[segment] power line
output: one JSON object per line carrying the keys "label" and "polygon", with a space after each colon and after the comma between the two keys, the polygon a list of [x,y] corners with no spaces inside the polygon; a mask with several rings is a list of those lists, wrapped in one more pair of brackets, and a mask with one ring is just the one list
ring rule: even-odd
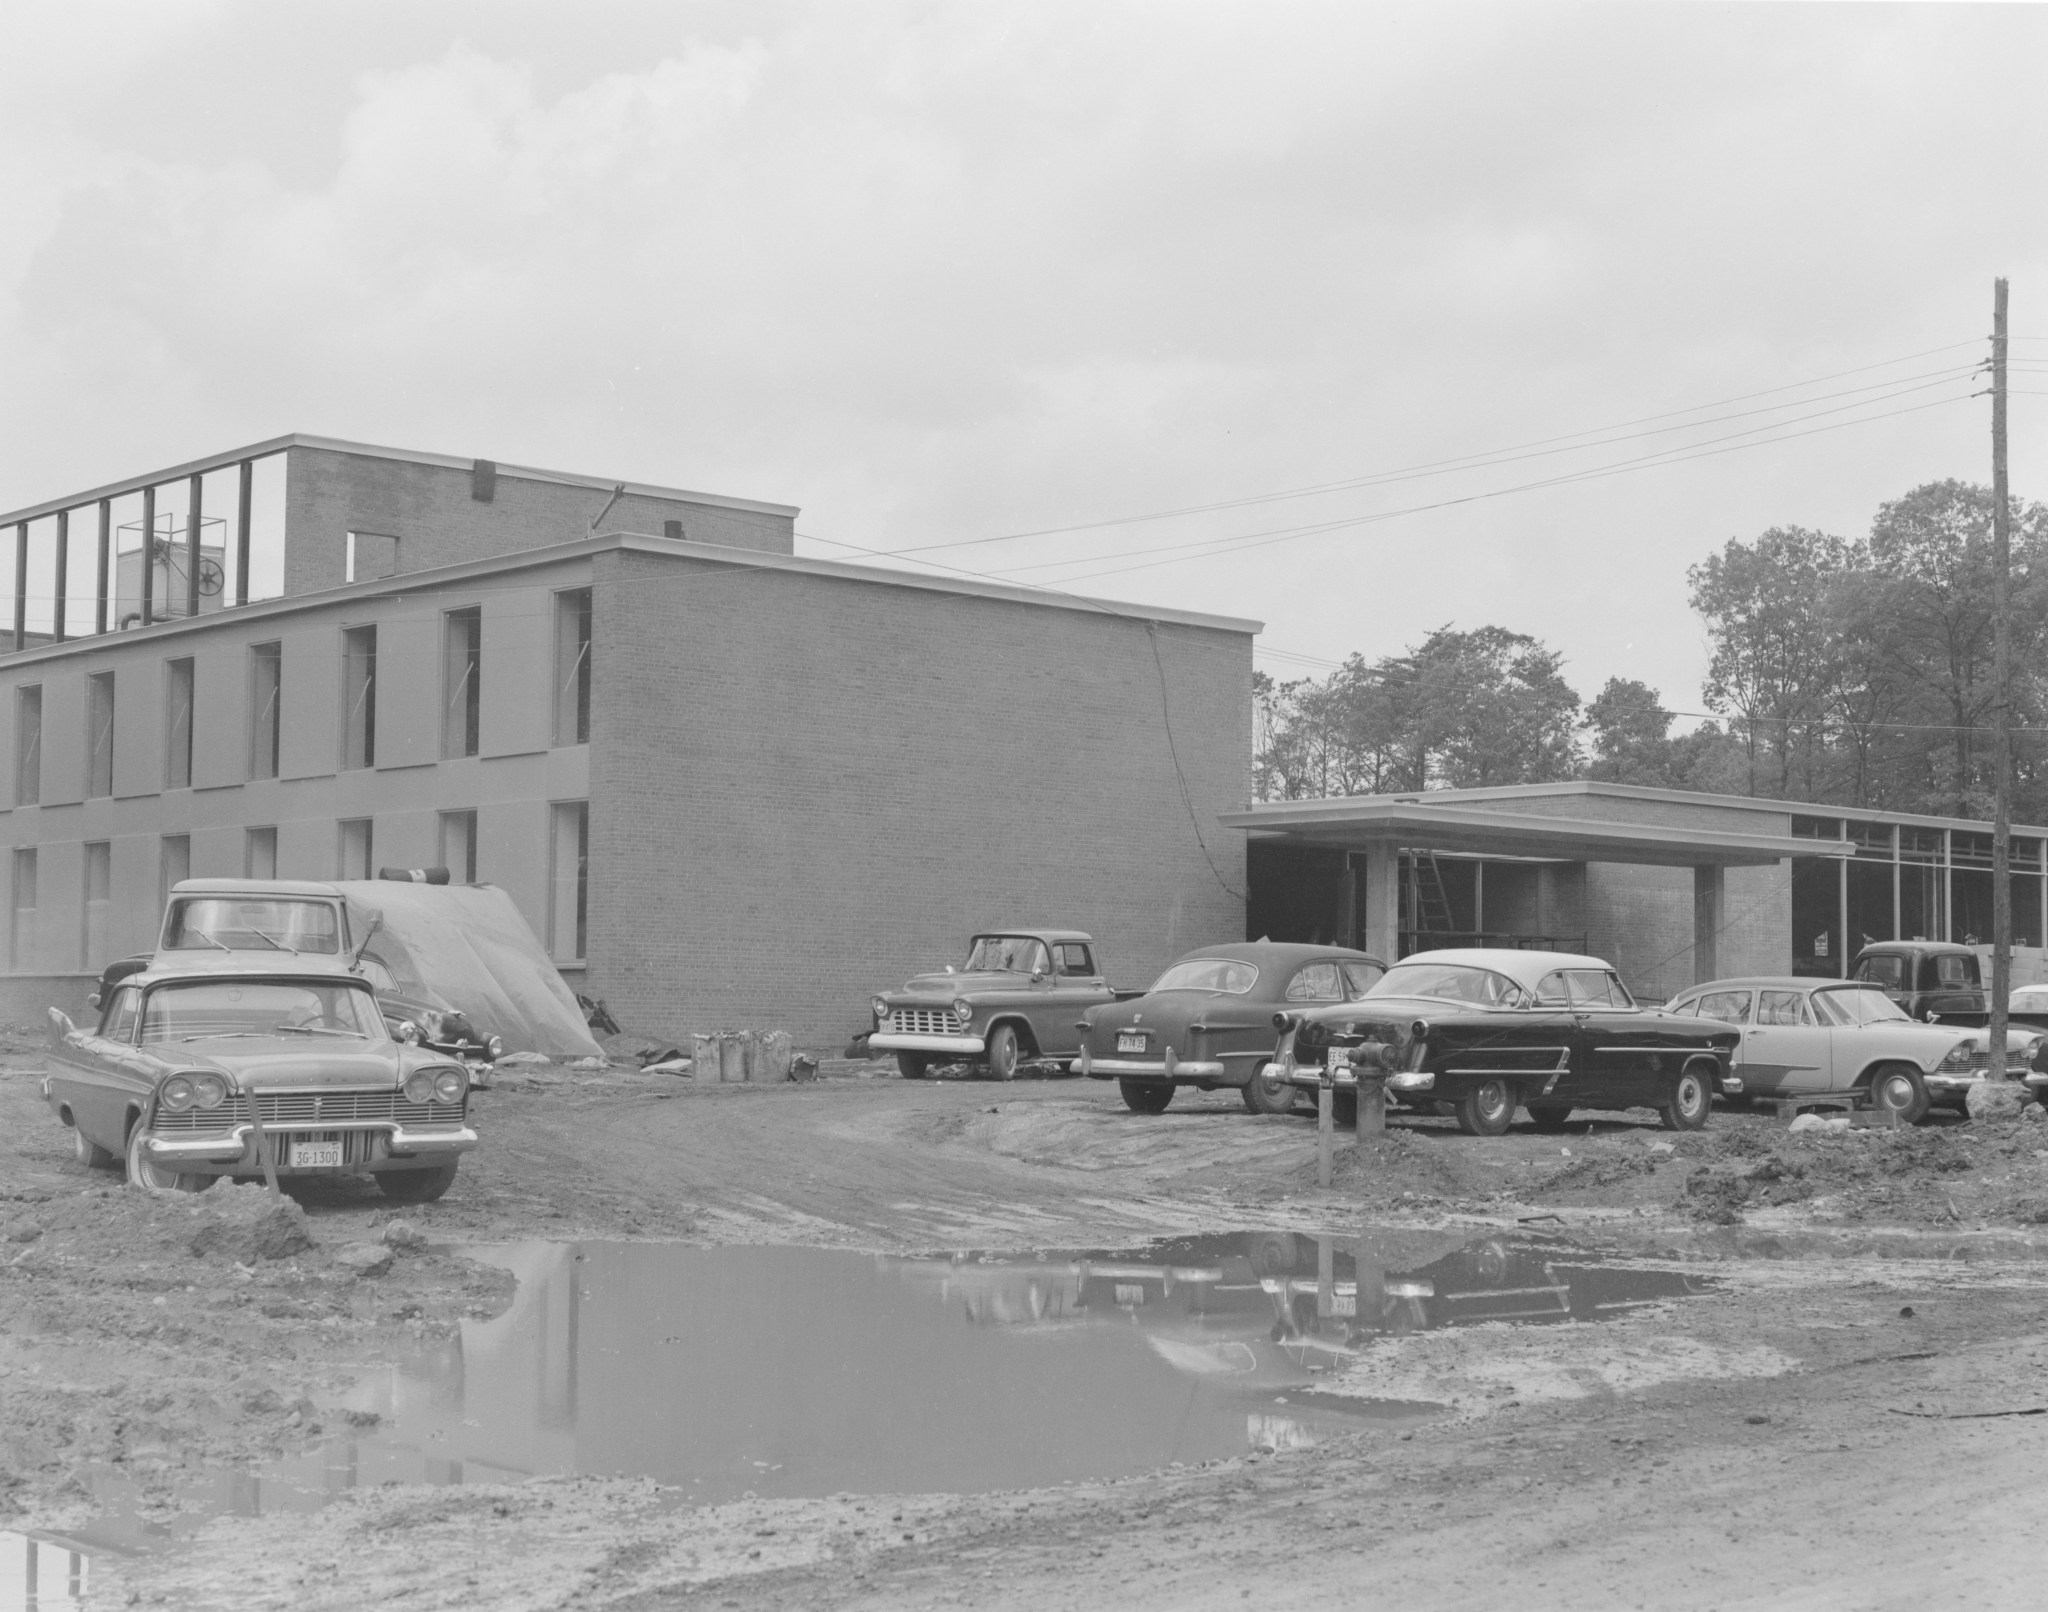
{"label": "power line", "polygon": [[[1071,533],[1182,516],[1318,494],[1436,472],[1448,467],[1476,467],[1472,463],[1597,436],[1790,391],[1910,362],[1915,359],[1974,345],[1975,341],[1962,341],[1903,355],[1893,359],[1661,413],[1480,452],[1352,478],[1209,503],[1079,523],[872,552],[898,557],[939,550]],[[1780,405],[1790,408],[1825,399],[1814,398]],[[1580,447],[1598,446],[1598,443],[1579,443]],[[1694,425],[1710,424],[1714,421],[1694,421]],[[1881,381],[1876,387],[1898,384]],[[1555,451],[1578,451],[1573,448],[1560,448]]]}

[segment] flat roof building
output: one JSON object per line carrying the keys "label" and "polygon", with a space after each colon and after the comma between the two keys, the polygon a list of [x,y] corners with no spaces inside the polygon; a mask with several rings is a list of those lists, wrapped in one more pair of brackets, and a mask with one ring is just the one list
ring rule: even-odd
{"label": "flat roof building", "polygon": [[1054,921],[1094,932],[1118,983],[1142,983],[1181,950],[1244,932],[1244,839],[1218,822],[1247,792],[1254,623],[796,557],[792,506],[293,435],[1,515],[15,538],[0,629],[0,810],[9,843],[6,992],[17,1019],[53,1001],[75,1011],[103,963],[149,944],[167,887],[184,876],[367,877],[381,866],[437,867],[508,890],[571,983],[651,1035],[730,1026],[788,1027],[804,1045],[832,1043],[865,1026],[872,991],[949,957],[975,928]]}

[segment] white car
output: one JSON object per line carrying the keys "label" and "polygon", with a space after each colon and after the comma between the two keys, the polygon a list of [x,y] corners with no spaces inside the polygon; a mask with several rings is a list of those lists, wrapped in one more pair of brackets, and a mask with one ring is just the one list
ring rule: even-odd
{"label": "white car", "polygon": [[[1866,982],[1784,977],[1721,980],[1692,988],[1671,1001],[1667,1011],[1721,1020],[1742,1030],[1732,1066],[1745,1094],[1770,1098],[1844,1093],[1865,1096],[1872,1106],[1892,1110],[1906,1123],[1918,1122],[1935,1103],[1964,1108],[1970,1086],[1985,1077],[1983,1032],[1914,1021],[1878,986]],[[2010,1061],[2032,1060],[2043,1038],[2038,1031],[2019,1031],[2009,1049]]]}

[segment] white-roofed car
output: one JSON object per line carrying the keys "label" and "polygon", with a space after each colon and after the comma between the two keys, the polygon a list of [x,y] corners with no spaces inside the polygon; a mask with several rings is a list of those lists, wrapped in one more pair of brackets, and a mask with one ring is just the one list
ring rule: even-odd
{"label": "white-roofed car", "polygon": [[1416,954],[1395,963],[1358,1003],[1279,1014],[1275,1062],[1282,1078],[1313,1090],[1328,1076],[1339,1093],[1355,1096],[1358,1069],[1384,1073],[1388,1094],[1411,1108],[1449,1103],[1463,1131],[1496,1136],[1507,1130],[1518,1107],[1526,1107],[1537,1129],[1559,1129],[1576,1110],[1654,1109],[1669,1129],[1699,1129],[1707,1123],[1714,1094],[1734,1091],[1728,1064],[1738,1033],[1729,1026],[1638,1005],[1612,966],[1598,957],[1537,950],[1451,949]]}
{"label": "white-roofed car", "polygon": [[[1839,1094],[1854,1103],[1889,1110],[1906,1123],[1916,1123],[1936,1104],[1965,1109],[1969,1087],[1985,1077],[1985,1031],[1915,1020],[1881,984],[1871,981],[1769,976],[1716,981],[1691,988],[1672,999],[1670,1011],[1733,1024],[1742,1032],[1733,1064],[1745,1097],[1794,1097]],[[2016,1027],[2008,1042],[2008,1060],[2016,1072],[2039,1053],[2042,1032]]]}

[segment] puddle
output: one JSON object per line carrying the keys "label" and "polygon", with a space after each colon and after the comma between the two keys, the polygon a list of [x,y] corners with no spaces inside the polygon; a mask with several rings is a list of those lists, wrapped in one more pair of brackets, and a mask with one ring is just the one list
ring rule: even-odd
{"label": "puddle", "polygon": [[85,1606],[88,1583],[88,1561],[86,1553],[73,1542],[49,1534],[26,1534],[0,1529],[0,1612],[72,1612]]}
{"label": "puddle", "polygon": [[470,1250],[518,1278],[512,1308],[365,1385],[349,1408],[378,1414],[378,1426],[253,1472],[196,1476],[177,1522],[146,1521],[103,1485],[101,1520],[79,1538],[93,1548],[144,1549],[213,1515],[315,1508],[340,1490],[382,1482],[515,1482],[540,1474],[640,1474],[677,1487],[686,1502],[890,1492],[977,1492],[1109,1477],[1263,1450],[1306,1448],[1369,1420],[1429,1418],[1440,1406],[1330,1394],[1323,1386],[1380,1337],[1487,1322],[1595,1321],[1709,1287],[1699,1276],[1613,1264],[1554,1240],[1488,1236],[1432,1258],[1370,1239],[1244,1233],[1172,1239],[1129,1250],[904,1258],[789,1247],[694,1248],[662,1243],[524,1244]]}

